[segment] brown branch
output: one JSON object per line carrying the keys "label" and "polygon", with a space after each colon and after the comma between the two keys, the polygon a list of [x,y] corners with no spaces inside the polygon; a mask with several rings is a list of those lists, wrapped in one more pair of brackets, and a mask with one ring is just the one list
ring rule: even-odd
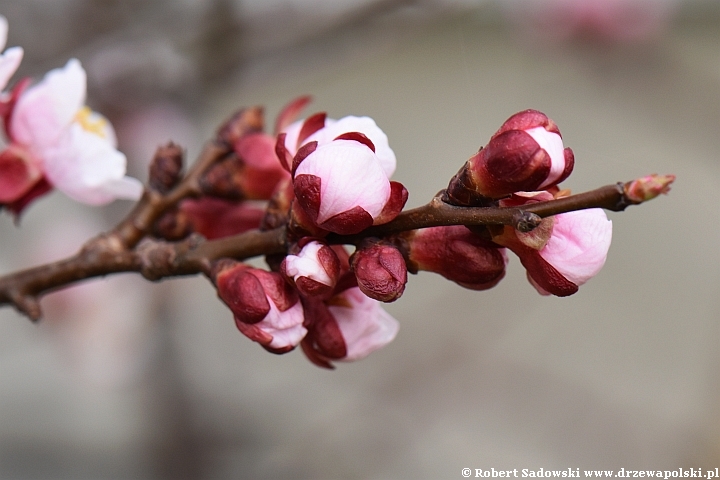
{"label": "brown branch", "polygon": [[[256,256],[287,252],[286,229],[282,227],[267,231],[252,231],[211,241],[195,235],[181,242],[171,243],[147,238],[134,247],[150,228],[152,219],[174,199],[180,198],[193,188],[190,181],[181,185],[159,201],[149,194],[119,227],[109,233],[91,239],[76,255],[60,261],[39,266],[0,277],[0,306],[10,304],[34,321],[40,318],[39,298],[44,294],[82,280],[120,272],[140,272],[146,279],[153,280],[176,276],[199,274],[209,275],[212,263],[221,258],[232,258],[240,260]],[[658,194],[639,197],[631,187],[635,181],[624,184],[610,185],[587,192],[558,199],[519,207],[458,207],[443,202],[439,196],[426,205],[403,212],[394,220],[386,224],[369,228],[359,234],[350,236],[330,235],[327,240],[336,244],[355,244],[365,237],[383,237],[409,230],[446,225],[516,225],[533,224],[535,219],[586,208],[601,208],[619,212],[629,205],[642,203]],[[200,171],[204,163],[211,163],[215,151],[211,149],[196,171]]]}

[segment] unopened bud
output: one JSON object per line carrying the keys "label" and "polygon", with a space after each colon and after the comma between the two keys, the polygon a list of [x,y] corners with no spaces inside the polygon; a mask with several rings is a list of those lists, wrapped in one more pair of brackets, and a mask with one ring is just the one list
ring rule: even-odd
{"label": "unopened bud", "polygon": [[662,175],[652,174],[632,181],[625,185],[624,189],[626,195],[630,202],[635,203],[641,203],[652,199],[661,194],[666,194],[670,191],[670,186],[675,180],[675,175]]}
{"label": "unopened bud", "polygon": [[404,291],[407,280],[407,267],[403,255],[395,246],[388,243],[379,242],[367,245],[361,245],[351,258],[351,265],[356,277],[358,286],[363,293],[373,299],[385,302],[392,302],[398,299]]}
{"label": "unopened bud", "polygon": [[176,186],[181,177],[183,165],[183,152],[181,147],[171,142],[166,145],[158,148],[150,165],[149,172],[149,184],[152,189],[162,193],[166,193]]}
{"label": "unopened bud", "polygon": [[331,293],[337,282],[340,274],[340,261],[332,248],[323,242],[306,238],[299,243],[300,249],[296,254],[287,255],[280,266],[280,271],[297,289],[303,296],[325,296]]}
{"label": "unopened bud", "polygon": [[504,250],[491,242],[470,231],[465,226],[442,226],[423,229],[403,234],[409,249],[410,266],[415,270],[431,271],[472,290],[484,290],[493,287],[504,277],[507,260]]}
{"label": "unopened bud", "polygon": [[555,123],[542,113],[534,110],[527,110],[511,116],[493,136],[487,146],[470,158],[464,168],[452,179],[448,189],[448,196],[453,203],[463,203],[465,199],[473,200],[473,195],[491,198],[500,198],[518,191],[533,191],[546,189],[557,184],[569,176],[574,166],[574,156],[571,149],[563,147],[561,135]]}

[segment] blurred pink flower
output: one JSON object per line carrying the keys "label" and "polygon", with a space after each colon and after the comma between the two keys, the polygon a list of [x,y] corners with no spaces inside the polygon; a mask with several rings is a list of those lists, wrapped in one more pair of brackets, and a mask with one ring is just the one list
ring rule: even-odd
{"label": "blurred pink flower", "polygon": [[551,40],[565,40],[576,37],[580,37],[620,43],[644,42],[658,36],[667,26],[678,0],[506,0],[504,4],[512,17],[525,32]]}
{"label": "blurred pink flower", "polygon": [[63,68],[50,71],[41,82],[21,92],[10,113],[8,129],[11,144],[0,156],[0,178],[0,184],[8,183],[6,172],[16,171],[12,194],[9,189],[0,199],[3,204],[19,202],[24,206],[23,200],[35,187],[43,182],[57,188],[75,200],[92,205],[101,205],[118,198],[139,199],[144,189],[138,180],[125,176],[126,157],[116,149],[116,139],[112,127],[105,118],[84,106],[86,91],[86,75],[79,62],[73,58]]}
{"label": "blurred pink flower", "polygon": [[[13,76],[20,64],[24,53],[22,47],[12,47],[4,51],[0,56],[0,90],[4,90],[12,76]],[[8,22],[4,16],[0,16],[0,50],[4,49],[7,42],[8,26]]]}

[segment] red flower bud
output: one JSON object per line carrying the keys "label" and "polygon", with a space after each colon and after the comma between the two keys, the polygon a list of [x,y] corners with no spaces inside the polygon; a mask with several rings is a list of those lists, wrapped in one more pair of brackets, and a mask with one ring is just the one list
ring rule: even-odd
{"label": "red flower bud", "polygon": [[574,166],[574,156],[571,149],[563,147],[561,135],[555,123],[542,113],[534,110],[527,110],[511,116],[493,136],[487,146],[471,157],[461,171],[452,179],[448,189],[448,196],[456,203],[463,203],[474,194],[491,198],[500,198],[519,191],[534,191],[548,188],[557,184],[569,176]]}
{"label": "red flower bud", "polygon": [[360,246],[351,258],[351,265],[356,277],[358,286],[363,293],[369,297],[384,302],[392,302],[398,299],[404,291],[407,280],[407,268],[402,253],[393,245],[386,243],[376,243],[365,246]]}
{"label": "red flower bud", "polygon": [[291,350],[298,345],[307,332],[303,324],[304,318],[303,309],[296,292],[288,285],[278,273],[269,272],[230,261],[217,263],[212,274],[220,298],[229,306],[235,317],[236,325],[240,331],[250,339],[259,343],[267,349],[275,353],[284,353]]}
{"label": "red flower bud", "polygon": [[149,183],[151,188],[162,193],[167,193],[180,181],[183,164],[183,152],[181,147],[171,142],[157,149],[149,168]]}
{"label": "red flower bud", "polygon": [[504,277],[507,260],[504,250],[491,242],[470,231],[465,226],[444,226],[429,228],[408,232],[405,236],[409,249],[410,266],[416,271],[421,270],[437,273],[462,286],[474,290],[485,290],[493,287]]}

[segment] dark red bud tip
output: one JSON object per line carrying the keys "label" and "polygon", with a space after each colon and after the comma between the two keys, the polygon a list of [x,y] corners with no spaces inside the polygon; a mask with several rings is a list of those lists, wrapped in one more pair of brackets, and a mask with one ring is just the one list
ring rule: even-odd
{"label": "dark red bud tip", "polygon": [[351,258],[351,264],[356,276],[358,286],[363,293],[369,297],[379,301],[390,302],[397,300],[404,291],[407,280],[407,267],[402,253],[393,245],[379,243],[368,247],[359,249]]}
{"label": "dark red bud tip", "polygon": [[493,136],[491,140],[503,133],[512,130],[525,130],[538,127],[543,127],[548,131],[555,133],[560,134],[556,124],[543,113],[539,111],[530,109],[516,113],[509,118],[508,118]]}
{"label": "dark red bud tip", "polygon": [[149,168],[149,182],[150,188],[161,193],[166,193],[176,186],[181,178],[183,163],[183,151],[181,147],[176,144],[170,142],[166,145],[158,148],[152,161]]}
{"label": "dark red bud tip", "polygon": [[225,302],[235,315],[237,321],[248,324],[256,323],[263,320],[270,310],[270,306],[263,285],[257,277],[251,273],[250,267],[242,264],[233,265],[225,264],[216,264],[212,272],[218,292],[218,296]]}
{"label": "dark red bud tip", "polygon": [[375,153],[375,146],[371,140],[365,135],[359,132],[347,132],[335,138],[335,140],[353,140],[365,145],[369,148]]}
{"label": "dark red bud tip", "polygon": [[255,106],[253,107],[245,108],[238,111],[222,124],[218,130],[217,135],[218,141],[230,147],[236,143],[240,138],[249,133],[260,132],[264,130],[264,116],[262,107]]}
{"label": "dark red bud tip", "polygon": [[293,100],[284,107],[278,116],[275,125],[274,133],[277,134],[284,130],[296,120],[302,110],[311,102],[312,98],[311,96],[307,95],[305,96],[301,96]]}

